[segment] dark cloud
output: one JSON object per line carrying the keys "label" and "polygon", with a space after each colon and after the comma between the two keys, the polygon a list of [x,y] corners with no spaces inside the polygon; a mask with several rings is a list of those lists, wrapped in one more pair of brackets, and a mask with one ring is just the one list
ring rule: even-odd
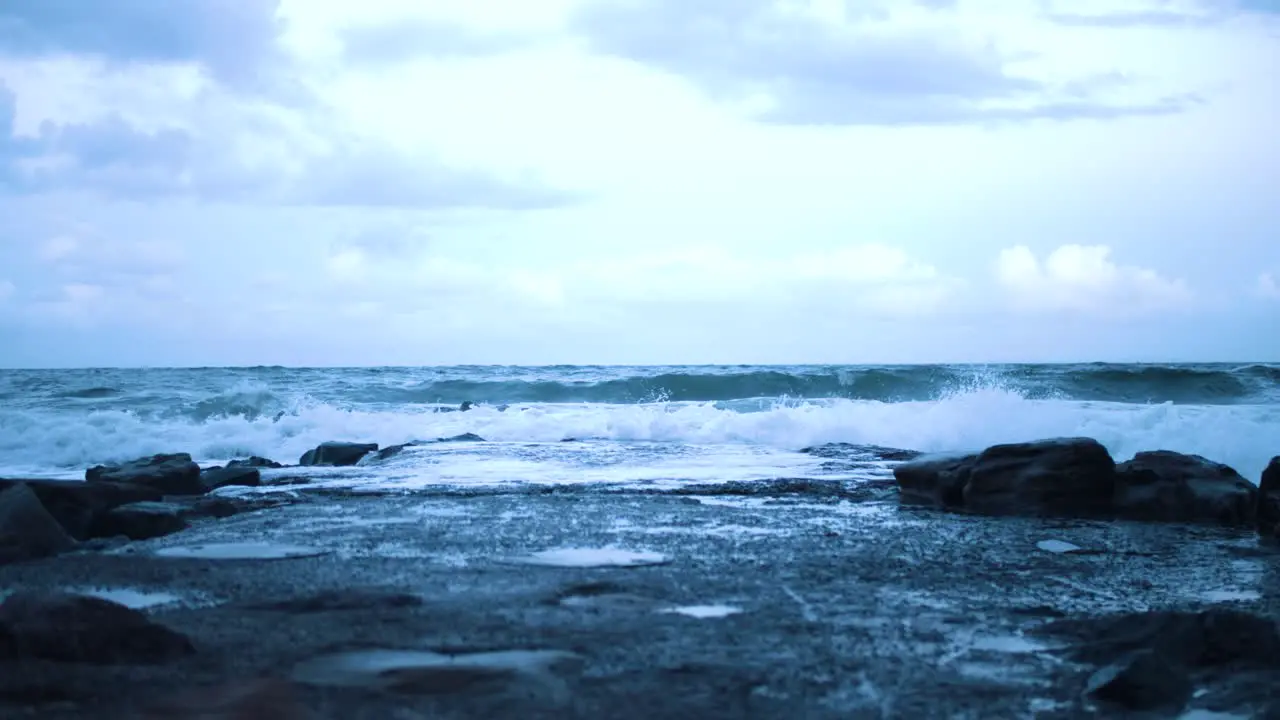
{"label": "dark cloud", "polygon": [[[867,27],[863,32],[842,32],[815,20],[788,13],[772,0],[706,0],[697,4],[678,0],[618,0],[589,4],[574,18],[574,25],[597,52],[653,66],[690,80],[709,96],[722,100],[767,97],[773,106],[757,115],[763,121],[790,124],[932,124],[1084,117],[1102,118],[1177,111],[1185,105],[1174,99],[1133,106],[1097,102],[1071,95],[1064,100],[1060,89],[1012,71],[1013,58],[991,45],[973,46],[948,37]],[[939,9],[952,4],[938,0],[920,2]]]}
{"label": "dark cloud", "polygon": [[210,201],[329,206],[375,206],[425,209],[471,207],[526,209],[562,205],[576,200],[574,196],[530,183],[507,182],[473,171],[445,167],[393,154],[381,148],[342,138],[333,139],[326,154],[299,152],[290,156],[291,168],[242,160],[235,147],[235,138],[222,133],[206,138],[181,127],[142,131],[115,114],[90,123],[43,123],[35,137],[13,136],[14,94],[0,86],[0,189],[17,195],[72,190],[88,191],[119,199],[186,197]]}
{"label": "dark cloud", "polygon": [[473,57],[499,54],[527,47],[537,41],[536,37],[524,34],[480,32],[458,24],[435,20],[414,19],[383,24],[353,27],[343,32],[341,38],[347,60],[363,63],[395,63],[422,57]]}
{"label": "dark cloud", "polygon": [[111,62],[195,63],[207,68],[211,75],[228,84],[240,87],[258,86],[282,58],[276,43],[283,26],[277,15],[278,0],[57,0],[8,0],[0,3],[0,53],[24,58],[63,54],[96,56]]}

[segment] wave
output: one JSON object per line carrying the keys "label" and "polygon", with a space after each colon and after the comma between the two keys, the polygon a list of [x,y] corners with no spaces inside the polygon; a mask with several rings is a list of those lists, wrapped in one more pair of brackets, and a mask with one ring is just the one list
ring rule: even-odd
{"label": "wave", "polygon": [[[186,451],[207,463],[254,454],[294,463],[303,452],[328,439],[392,444],[472,433],[496,442],[556,442],[569,438],[592,438],[632,443],[753,444],[789,450],[835,442],[885,446],[931,452],[978,449],[996,443],[1072,435],[1094,436],[1122,460],[1141,450],[1166,449],[1195,453],[1232,465],[1256,481],[1269,458],[1279,452],[1280,405],[1222,405],[1134,404],[1037,398],[1008,388],[984,387],[954,391],[939,400],[892,402],[838,398],[774,403],[745,412],[716,402],[691,402],[540,404],[512,407],[506,411],[484,405],[467,412],[439,413],[432,406],[346,407],[310,399],[285,403],[266,390],[247,387],[212,404],[197,402],[185,411],[167,415],[112,409],[75,413],[28,409],[0,410],[0,476],[54,469],[71,476],[88,465],[160,452]],[[254,407],[253,412],[232,413],[242,402]]]}

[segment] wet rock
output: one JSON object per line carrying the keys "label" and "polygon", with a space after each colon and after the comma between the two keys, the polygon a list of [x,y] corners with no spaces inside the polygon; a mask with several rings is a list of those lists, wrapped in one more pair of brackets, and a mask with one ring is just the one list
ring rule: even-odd
{"label": "wet rock", "polygon": [[463,401],[459,407],[459,411],[464,412],[470,411],[474,407],[474,403],[470,401]]}
{"label": "wet rock", "polygon": [[829,443],[822,445],[803,448],[800,452],[818,457],[837,459],[854,459],[861,460],[870,459],[897,462],[914,460],[919,458],[924,454],[917,451],[886,447],[875,445],[862,445],[847,443]]}
{"label": "wet rock", "polygon": [[421,442],[409,442],[387,447],[378,451],[375,456],[375,460],[380,461],[389,459],[398,455],[408,448],[425,444]]}
{"label": "wet rock", "polygon": [[1256,513],[1256,523],[1259,533],[1265,536],[1274,538],[1280,530],[1280,455],[1272,459],[1263,473],[1258,490],[1258,501]]}
{"label": "wet rock", "polygon": [[948,508],[958,508],[964,504],[964,490],[978,456],[966,455],[917,459],[898,466],[894,470],[894,476],[899,486],[901,503],[922,504]]}
{"label": "wet rock", "polygon": [[0,564],[50,556],[71,549],[77,543],[47,510],[33,491],[24,484],[16,484],[0,492]]}
{"label": "wet rock", "polygon": [[323,443],[316,448],[304,454],[299,460],[299,464],[303,466],[351,466],[356,464],[367,454],[378,451],[379,445],[375,443],[367,443],[336,442],[332,441]]}
{"label": "wet rock", "polygon": [[163,664],[193,654],[195,649],[187,637],[150,620],[140,612],[100,598],[62,593],[17,592],[0,604],[0,657],[17,660],[37,659],[73,663],[100,664]]}
{"label": "wet rock", "polygon": [[134,502],[161,500],[163,495],[160,491],[142,486],[104,481],[93,482],[36,480],[2,480],[0,484],[0,491],[19,484],[25,485],[38,497],[44,506],[70,536],[77,540],[83,541],[92,538],[91,528],[95,519],[102,513],[119,506]]}
{"label": "wet rock", "polygon": [[261,473],[258,468],[241,466],[229,467],[214,467],[203,470],[200,475],[201,482],[210,491],[223,487],[232,486],[239,486],[256,487],[261,485]]}
{"label": "wet rock", "polygon": [[1236,664],[1266,667],[1280,667],[1280,635],[1273,620],[1239,610],[1216,608],[1197,612],[1173,611],[1154,611],[1142,613],[1128,613],[1100,618],[1063,620],[1050,624],[1045,631],[1055,634],[1073,636],[1080,643],[1074,654],[1079,660],[1100,664],[1110,663],[1114,658],[1142,650],[1152,650],[1168,660],[1190,668],[1215,667]]}
{"label": "wet rock", "polygon": [[1134,653],[1097,671],[1089,678],[1085,693],[1095,699],[1120,706],[1127,710],[1144,711],[1163,709],[1175,711],[1180,710],[1190,698],[1193,692],[1192,680],[1186,669],[1151,650],[1142,650]]}
{"label": "wet rock", "polygon": [[208,496],[192,499],[174,499],[186,508],[185,516],[188,520],[207,519],[222,519],[245,513],[279,506],[288,503],[284,499],[276,497],[229,497]]}
{"label": "wet rock", "polygon": [[190,720],[197,718],[204,720],[311,720],[319,717],[301,702],[297,685],[277,678],[229,683],[179,694],[155,704],[144,713],[143,720]]}
{"label": "wet rock", "polygon": [[1234,469],[1199,456],[1167,451],[1139,452],[1133,459],[1117,466],[1115,493],[1112,506],[1118,516],[1130,519],[1177,522],[1200,522],[1239,526],[1251,526],[1255,524],[1258,490]]}
{"label": "wet rock", "polygon": [[1115,464],[1108,451],[1098,441],[1088,438],[1062,438],[1035,442],[999,445],[988,448],[977,457],[963,489],[964,507],[979,513],[1000,515],[1092,515],[1105,513],[1113,495],[1115,483]]}
{"label": "wet rock", "polygon": [[143,540],[166,536],[186,529],[189,525],[186,516],[188,508],[182,504],[167,502],[142,502],[119,506],[99,516],[93,527],[94,537],[108,537],[123,536],[133,540]]}
{"label": "wet rock", "polygon": [[271,469],[279,469],[285,467],[284,465],[272,460],[258,456],[252,456],[246,459],[237,459],[230,461],[227,465],[228,468],[248,468]]}
{"label": "wet rock", "polygon": [[198,495],[206,493],[206,489],[200,478],[200,467],[185,453],[146,457],[119,465],[93,467],[86,471],[86,480],[90,482],[110,481],[140,485],[157,490],[167,495]]}
{"label": "wet rock", "polygon": [[421,606],[424,600],[418,595],[393,591],[372,589],[337,589],[324,591],[311,595],[283,600],[248,605],[248,609],[303,614],[357,610],[367,611],[381,609],[402,609]]}
{"label": "wet rock", "polygon": [[438,438],[436,442],[485,442],[485,439],[473,433],[470,432],[446,438]]}

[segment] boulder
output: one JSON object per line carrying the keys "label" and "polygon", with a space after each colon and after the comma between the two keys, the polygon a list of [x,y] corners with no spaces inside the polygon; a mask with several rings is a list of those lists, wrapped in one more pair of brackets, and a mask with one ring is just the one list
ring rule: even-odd
{"label": "boulder", "polygon": [[0,492],[0,564],[50,556],[73,548],[77,543],[47,510],[33,491],[24,484],[16,484]]}
{"label": "boulder", "polygon": [[299,465],[306,466],[349,466],[357,464],[364,456],[379,449],[379,444],[373,443],[332,442],[324,442],[316,448],[304,454],[299,461]]}
{"label": "boulder", "polygon": [[230,461],[227,465],[228,468],[242,468],[279,469],[285,467],[284,465],[272,460],[258,456],[252,456],[246,459],[237,459]]}
{"label": "boulder", "polygon": [[421,442],[408,442],[387,447],[378,451],[375,456],[375,460],[382,461],[389,459],[398,455],[408,448],[426,444]]}
{"label": "boulder", "polygon": [[70,536],[77,540],[83,541],[92,538],[91,528],[95,520],[100,514],[122,505],[135,502],[160,500],[164,494],[158,490],[142,486],[105,481],[92,482],[48,480],[0,480],[0,491],[15,485],[24,485],[34,492],[44,506]]}
{"label": "boulder", "polygon": [[958,508],[964,504],[964,489],[978,456],[977,454],[959,456],[937,457],[925,457],[899,465],[894,470],[894,476],[899,485],[901,502],[913,504],[923,504],[947,508]]}
{"label": "boulder", "polygon": [[202,470],[200,474],[201,481],[205,488],[210,491],[229,486],[239,486],[256,487],[261,485],[261,473],[258,468],[245,466],[229,466],[225,467],[213,467]]}
{"label": "boulder", "polygon": [[1235,470],[1197,455],[1188,455],[1169,451],[1140,452],[1131,460],[1120,464],[1117,468],[1113,509],[1117,516],[1130,519],[1175,522],[1198,522],[1237,526],[1254,526],[1257,516],[1258,490]]}
{"label": "boulder", "polygon": [[1035,442],[999,445],[988,448],[977,457],[962,490],[966,509],[985,514],[1002,515],[1057,515],[1088,516],[1105,514],[1114,492],[1115,464],[1106,448],[1092,438],[1062,438]]}
{"label": "boulder", "polygon": [[189,527],[186,517],[188,509],[182,504],[166,502],[140,502],[121,506],[104,513],[97,518],[92,530],[94,537],[109,537],[124,536],[132,540],[144,540],[173,534]]}
{"label": "boulder", "polygon": [[1088,680],[1085,693],[1095,699],[1119,706],[1129,711],[1148,711],[1164,709],[1176,712],[1182,709],[1191,697],[1194,689],[1191,677],[1186,669],[1151,650],[1143,650],[1131,654],[1095,672]]}
{"label": "boulder", "polygon": [[1264,536],[1274,538],[1280,530],[1280,455],[1272,459],[1263,473],[1258,490],[1258,500],[1256,512],[1256,523],[1259,533]]}
{"label": "boulder", "polygon": [[65,593],[19,591],[0,604],[0,658],[22,661],[37,660],[92,664],[163,664],[191,655],[196,651],[187,637],[150,620],[140,612],[104,599]]}
{"label": "boulder", "polygon": [[96,466],[86,471],[86,480],[90,482],[108,481],[135,484],[155,489],[167,495],[197,495],[206,493],[206,489],[200,478],[200,469],[188,453],[179,453],[146,457],[118,465]]}
{"label": "boulder", "polygon": [[295,684],[281,679],[267,678],[254,680],[230,681],[214,687],[192,689],[163,698],[151,705],[143,715],[141,720],[273,720],[318,720],[319,716],[313,713],[301,700],[301,694]]}

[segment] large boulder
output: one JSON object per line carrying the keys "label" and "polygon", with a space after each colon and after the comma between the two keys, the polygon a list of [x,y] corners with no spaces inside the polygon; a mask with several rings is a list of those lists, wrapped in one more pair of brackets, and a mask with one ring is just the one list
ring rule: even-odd
{"label": "large boulder", "polygon": [[1190,455],[1169,451],[1140,452],[1131,460],[1120,464],[1117,468],[1113,508],[1117,516],[1131,519],[1173,522],[1199,522],[1238,526],[1253,526],[1257,515],[1258,489],[1232,468],[1196,455]]}
{"label": "large boulder", "polygon": [[246,466],[231,466],[217,467],[207,468],[201,471],[200,478],[205,488],[210,491],[229,486],[239,486],[256,487],[261,485],[261,473],[258,468]]}
{"label": "large boulder", "polygon": [[982,514],[1001,515],[1104,515],[1114,492],[1115,464],[1107,450],[1096,441],[1088,438],[1061,438],[1034,442],[998,445],[972,455],[945,457],[926,457],[897,466],[894,471],[903,502],[925,503],[948,508],[961,508]]}
{"label": "large boulder", "polygon": [[49,480],[0,480],[0,491],[18,485],[26,486],[35,494],[46,509],[73,538],[82,541],[93,537],[91,530],[93,524],[99,515],[121,505],[136,502],[160,500],[163,495],[161,491],[143,486],[104,481],[92,482]]}
{"label": "large boulder", "polygon": [[1267,537],[1276,537],[1280,528],[1280,455],[1272,459],[1262,475],[1258,491],[1258,500],[1256,514],[1256,522],[1259,533]]}
{"label": "large boulder", "polygon": [[0,564],[50,556],[73,548],[77,543],[47,510],[33,491],[24,484],[16,484],[0,492]]}
{"label": "large boulder", "polygon": [[165,502],[140,502],[121,506],[104,513],[97,518],[92,530],[94,537],[110,537],[123,536],[133,540],[145,540],[172,534],[190,527],[187,521],[188,508],[181,504]]}
{"label": "large boulder", "polygon": [[230,461],[227,465],[228,468],[252,468],[279,469],[285,467],[281,463],[259,456],[252,456],[246,459],[237,459]]}
{"label": "large boulder", "polygon": [[357,464],[367,454],[378,451],[379,445],[375,443],[358,443],[330,441],[323,443],[316,448],[305,453],[299,460],[299,465],[306,466],[349,466]]}
{"label": "large boulder", "polygon": [[51,593],[22,591],[8,597],[0,606],[0,658],[22,661],[37,660],[93,664],[164,664],[190,655],[196,651],[187,637],[150,620],[140,612],[104,599],[56,592]]}
{"label": "large boulder", "polygon": [[86,480],[90,482],[108,481],[135,484],[155,489],[167,495],[200,495],[207,491],[200,477],[200,469],[188,453],[153,455],[118,465],[98,466],[86,470]]}

